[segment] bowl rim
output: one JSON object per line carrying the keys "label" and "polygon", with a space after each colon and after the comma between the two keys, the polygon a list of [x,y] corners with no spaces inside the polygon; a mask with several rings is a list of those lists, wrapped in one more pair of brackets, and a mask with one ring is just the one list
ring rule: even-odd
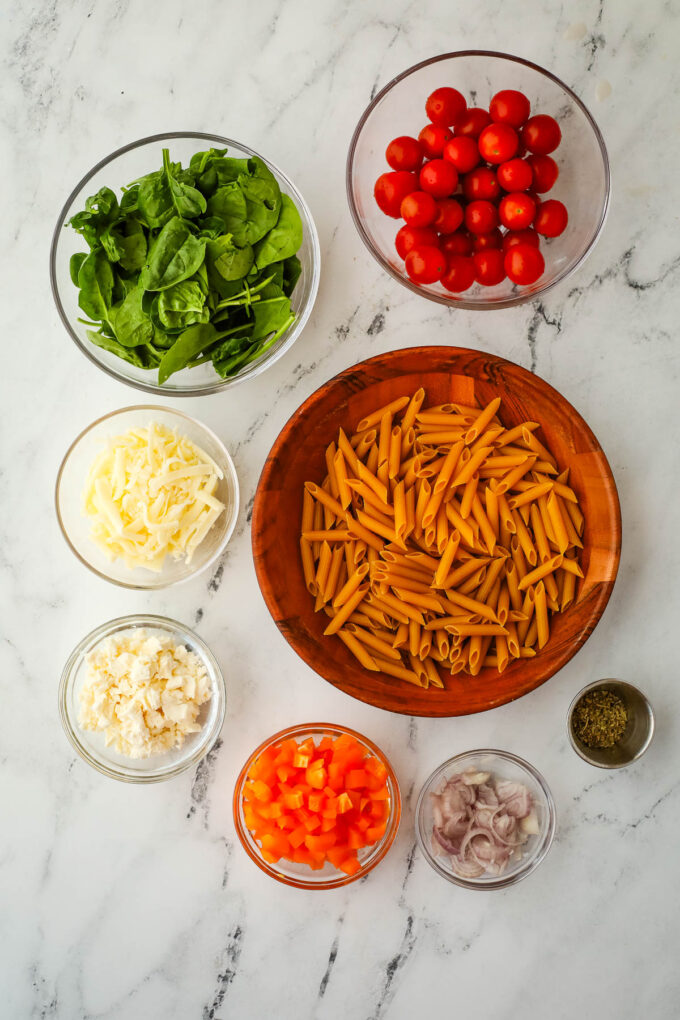
{"label": "bowl rim", "polygon": [[[64,202],[53,231],[49,254],[49,272],[51,292],[61,321],[67,332],[78,348],[89,360],[108,375],[120,382],[147,393],[178,398],[211,395],[255,377],[279,360],[300,336],[312,312],[318,293],[321,264],[321,253],[317,229],[308,204],[294,183],[276,164],[245,144],[224,136],[207,132],[185,131],[172,131],[149,135],[125,144],[100,160],[77,183]],[[133,379],[97,358],[72,327],[61,300],[56,273],[56,253],[61,232],[66,224],[66,214],[76,197],[99,171],[125,153],[148,144],[175,139],[194,139],[215,142],[228,148],[236,148],[252,157],[257,157],[282,178],[307,222],[312,250],[312,277],[309,297],[279,348],[264,362],[255,361],[245,373],[223,380],[216,373],[216,382],[209,385],[196,385],[175,389],[142,380]]]}
{"label": "bowl rim", "polygon": [[[174,778],[197,764],[211,751],[219,737],[225,721],[227,704],[227,688],[223,673],[214,655],[204,640],[191,628],[170,617],[153,614],[129,614],[106,621],[88,632],[72,650],[62,670],[58,691],[58,711],[65,735],[81,759],[101,774],[118,781],[136,785],[147,785]],[[162,629],[173,632],[180,637],[187,635],[198,650],[213,680],[213,697],[218,697],[218,711],[212,729],[206,733],[204,740],[198,743],[192,754],[171,766],[161,767],[152,771],[133,773],[124,772],[90,753],[78,737],[78,727],[68,711],[68,698],[75,675],[75,670],[84,654],[112,633],[132,627],[145,627]]]}
{"label": "bowl rim", "polygon": [[[426,717],[468,715],[495,708],[529,694],[551,678],[578,653],[602,617],[612,594],[620,562],[622,535],[621,509],[615,478],[603,449],[587,422],[567,399],[542,377],[501,356],[470,348],[425,345],[417,347],[408,347],[382,353],[348,367],[317,387],[291,415],[278,434],[265,460],[255,493],[251,526],[251,542],[257,581],[270,614],[286,641],[311,669],[334,687],[367,704],[400,714]],[[443,360],[472,356],[483,359],[495,369],[507,366],[537,381],[556,400],[566,405],[574,418],[580,422],[583,433],[601,456],[611,488],[614,514],[612,535],[613,551],[611,575],[598,580],[599,593],[586,625],[582,627],[578,636],[561,655],[555,666],[548,668],[545,674],[520,693],[506,693],[491,704],[460,712],[447,712],[420,711],[418,706],[386,707],[347,688],[321,671],[303,644],[293,639],[286,615],[279,613],[279,603],[264,564],[268,547],[261,518],[266,520],[265,491],[282,449],[291,441],[291,434],[325,397],[329,389],[337,386],[347,379],[349,391],[353,393],[365,387],[356,385],[357,373],[369,380],[372,385],[400,376],[402,371],[393,371],[396,359],[424,356],[434,352]],[[450,371],[455,374],[455,369],[451,364]]]}
{"label": "bowl rim", "polygon": [[[453,756],[434,769],[424,782],[419,794],[414,813],[416,837],[418,846],[426,860],[435,871],[450,882],[463,888],[479,891],[490,891],[509,887],[521,881],[533,872],[545,858],[552,844],[556,829],[556,806],[550,787],[541,772],[528,761],[511,752],[492,748],[483,748],[462,752]],[[537,852],[526,859],[526,863],[511,874],[493,877],[485,880],[464,878],[456,875],[442,867],[429,849],[421,825],[421,816],[425,799],[430,792],[430,787],[444,772],[464,759],[481,755],[491,755],[513,764],[530,775],[538,785],[546,801],[548,814],[548,825],[542,843],[537,844]]]}
{"label": "bowl rim", "polygon": [[[312,722],[289,726],[275,733],[263,741],[251,752],[240,771],[235,783],[232,804],[234,823],[241,845],[251,859],[266,874],[285,885],[306,890],[325,890],[343,887],[369,874],[384,858],[395,840],[401,820],[402,804],[399,783],[395,772],[389,760],[380,747],[362,733],[341,724]],[[250,766],[260,753],[276,741],[292,737],[306,737],[320,732],[351,735],[371,751],[386,766],[388,773],[388,781],[391,785],[390,812],[384,835],[375,846],[371,862],[349,877],[340,871],[336,877],[314,881],[284,874],[264,860],[254,849],[252,837],[242,818],[242,792]]]}
{"label": "bowl rim", "polygon": [[[98,577],[121,588],[138,591],[161,591],[184,583],[200,574],[213,564],[223,553],[234,532],[240,509],[240,489],[238,477],[231,455],[220,438],[204,423],[180,410],[162,405],[138,404],[117,408],[95,419],[79,432],[68,447],[61,460],[56,478],[54,492],[54,504],[57,519],[61,533],[70,549],[82,565]],[[124,413],[150,410],[175,416],[191,424],[211,438],[221,450],[228,470],[228,475],[234,490],[234,502],[231,520],[226,529],[224,537],[211,557],[200,567],[173,581],[145,584],[130,582],[115,578],[103,572],[83,557],[72,541],[61,515],[59,499],[62,477],[71,454],[80,441],[92,430],[106,421]]]}
{"label": "bowl rim", "polygon": [[[600,237],[609,211],[611,194],[611,175],[608,153],[601,131],[587,107],[571,88],[552,72],[529,60],[506,52],[491,50],[468,49],[438,54],[410,66],[390,80],[374,97],[363,112],[352,135],[348,152],[345,177],[347,198],[351,216],[361,239],[368,250],[385,271],[394,279],[414,293],[448,307],[476,311],[491,311],[505,309],[540,299],[550,290],[570,277],[584,262],[591,253]],[[445,60],[464,57],[485,57],[498,58],[522,65],[549,79],[565,92],[566,96],[580,109],[593,131],[602,158],[605,182],[604,200],[597,225],[587,246],[572,266],[558,274],[552,281],[527,292],[521,292],[506,300],[494,302],[474,301],[464,298],[460,299],[432,292],[414,283],[396,271],[373,243],[364,226],[354,199],[353,190],[354,158],[360,135],[372,112],[385,95],[397,84],[414,73],[432,64]]]}
{"label": "bowl rim", "polygon": [[[572,748],[581,759],[591,766],[608,770],[615,770],[627,767],[640,759],[648,749],[652,742],[655,731],[655,717],[653,708],[647,696],[635,685],[617,678],[609,677],[594,681],[579,690],[572,700],[567,711],[566,720],[567,733]],[[607,689],[612,683],[636,693],[645,705],[647,710],[648,730],[645,740],[638,751],[626,761],[616,762],[597,761],[588,754],[588,749],[575,737],[572,727],[573,712],[583,696],[592,690]]]}

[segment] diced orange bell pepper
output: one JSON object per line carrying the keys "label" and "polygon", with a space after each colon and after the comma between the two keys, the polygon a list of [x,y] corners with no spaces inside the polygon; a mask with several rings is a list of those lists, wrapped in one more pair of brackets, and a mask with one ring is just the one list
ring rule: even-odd
{"label": "diced orange bell pepper", "polygon": [[296,848],[302,845],[308,833],[304,825],[300,825],[291,831],[288,837],[290,843],[293,848]]}
{"label": "diced orange bell pepper", "polygon": [[321,819],[317,816],[312,816],[304,822],[304,824],[308,832],[312,832],[320,828],[321,824]]}
{"label": "diced orange bell pepper", "polygon": [[335,838],[334,834],[329,832],[324,834],[314,835],[310,834],[305,837],[305,844],[310,851],[314,853],[324,853],[333,846],[335,842]]}
{"label": "diced orange bell pepper", "polygon": [[339,866],[340,870],[347,874],[349,876],[356,874],[360,869],[360,864],[356,857],[357,856],[346,858]]}
{"label": "diced orange bell pepper", "polygon": [[325,799],[323,793],[319,792],[309,793],[307,801],[307,806],[310,811],[317,812],[321,812]]}
{"label": "diced orange bell pepper", "polygon": [[306,769],[305,776],[306,782],[312,787],[317,790],[321,790],[326,786],[327,778],[327,773],[322,762],[318,768],[311,766]]}
{"label": "diced orange bell pepper", "polygon": [[342,792],[337,799],[337,813],[342,814],[352,809],[354,806],[348,792]]}
{"label": "diced orange bell pepper", "polygon": [[329,818],[322,817],[321,822],[321,832],[327,832],[335,830],[337,828],[336,821],[336,816]]}
{"label": "diced orange bell pepper", "polygon": [[357,790],[364,788],[367,784],[369,776],[365,769],[352,769],[347,774],[345,782],[346,789]]}
{"label": "diced orange bell pepper", "polygon": [[286,783],[296,773],[296,769],[290,764],[282,764],[277,767],[276,772],[278,778],[282,783]]}
{"label": "diced orange bell pepper", "polygon": [[296,769],[306,769],[310,763],[311,759],[311,755],[300,752],[298,752],[294,755],[292,763]]}
{"label": "diced orange bell pepper", "polygon": [[384,835],[386,826],[385,823],[370,827],[366,831],[366,837],[368,842],[372,844],[378,841]]}
{"label": "diced orange bell pepper", "polygon": [[361,849],[365,844],[364,834],[357,828],[351,825],[348,829],[348,835],[347,839],[349,847],[352,849]]}
{"label": "diced orange bell pepper", "polygon": [[339,868],[342,862],[346,860],[350,851],[347,845],[338,845],[328,850],[326,855],[329,861],[337,868]]}
{"label": "diced orange bell pepper", "polygon": [[304,801],[303,794],[299,791],[284,794],[283,799],[284,805],[291,810],[302,808]]}

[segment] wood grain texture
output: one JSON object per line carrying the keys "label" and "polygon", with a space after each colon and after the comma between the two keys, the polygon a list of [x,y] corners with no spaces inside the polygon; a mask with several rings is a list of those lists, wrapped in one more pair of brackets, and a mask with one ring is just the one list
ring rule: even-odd
{"label": "wood grain texture", "polygon": [[[387,353],[358,364],[335,377],[310,396],[283,428],[265,463],[255,497],[252,525],[253,554],[259,585],[272,617],[290,645],[315,671],[339,689],[374,706],[410,715],[443,716],[463,715],[490,709],[527,694],[551,677],[582,647],[602,615],[614,585],[620,557],[621,521],[619,501],[612,472],[595,436],[575,409],[545,381],[510,361],[474,350],[450,347],[419,347]],[[584,572],[573,606],[552,618],[549,644],[533,659],[515,660],[501,676],[492,668],[484,668],[477,677],[444,674],[445,690],[422,689],[363,669],[338,639],[322,637],[328,618],[321,612],[314,614],[314,601],[305,588],[299,554],[299,542],[303,484],[306,480],[321,481],[325,474],[324,452],[329,442],[336,439],[339,427],[350,433],[363,415],[402,395],[409,395],[421,385],[426,389],[426,405],[475,399],[483,406],[497,395],[502,398],[500,418],[508,428],[528,419],[542,423],[536,434],[555,456],[560,468],[570,467],[570,485],[576,490],[586,521],[581,565]]]}

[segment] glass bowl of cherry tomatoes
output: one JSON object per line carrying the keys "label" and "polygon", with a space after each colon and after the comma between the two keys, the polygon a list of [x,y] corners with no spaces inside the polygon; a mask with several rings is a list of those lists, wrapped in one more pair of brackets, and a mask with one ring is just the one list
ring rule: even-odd
{"label": "glass bowl of cherry tomatoes", "polygon": [[366,737],[350,729],[324,723],[312,723],[283,729],[256,748],[243,766],[234,788],[233,807],[235,826],[242,845],[248,855],[266,874],[284,884],[301,889],[328,889],[342,886],[362,878],[383,859],[395,839],[401,815],[401,800],[397,777],[383,752]]}
{"label": "glass bowl of cherry tomatoes", "polygon": [[601,133],[583,102],[552,73],[522,58],[491,51],[462,51],[435,56],[404,71],[377,94],[360,119],[350,144],[346,175],[348,199],[355,225],[369,250],[386,271],[409,289],[439,303],[470,309],[507,308],[538,297],[571,275],[591,252],[604,226],[610,198],[609,160]]}

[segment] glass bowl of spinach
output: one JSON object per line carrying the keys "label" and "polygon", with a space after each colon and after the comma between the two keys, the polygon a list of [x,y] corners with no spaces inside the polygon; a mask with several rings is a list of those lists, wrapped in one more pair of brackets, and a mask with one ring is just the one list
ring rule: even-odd
{"label": "glass bowl of spinach", "polygon": [[274,165],[243,144],[218,136],[198,132],[157,134],[126,145],[101,161],[80,181],[65,203],[54,231],[50,256],[50,276],[55,303],[66,329],[86,356],[111,376],[147,392],[189,396],[215,392],[262,373],[292,346],[310,316],[319,283],[320,255],[317,231],[306,203],[291,181]]}

